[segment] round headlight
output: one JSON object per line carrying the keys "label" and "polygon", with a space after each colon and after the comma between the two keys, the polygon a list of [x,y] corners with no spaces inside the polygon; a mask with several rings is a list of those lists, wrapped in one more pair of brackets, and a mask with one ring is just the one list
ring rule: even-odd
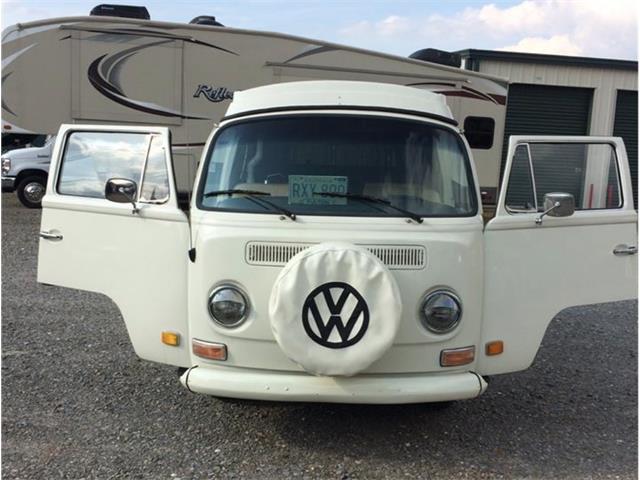
{"label": "round headlight", "polygon": [[431,293],[426,296],[421,307],[421,319],[423,324],[429,331],[440,334],[447,333],[454,329],[458,324],[461,318],[462,312],[460,300],[455,295],[448,291],[439,290]]}
{"label": "round headlight", "polygon": [[208,309],[213,320],[220,325],[228,328],[237,326],[245,320],[248,312],[248,303],[245,295],[237,288],[233,286],[222,286],[215,289],[210,295]]}

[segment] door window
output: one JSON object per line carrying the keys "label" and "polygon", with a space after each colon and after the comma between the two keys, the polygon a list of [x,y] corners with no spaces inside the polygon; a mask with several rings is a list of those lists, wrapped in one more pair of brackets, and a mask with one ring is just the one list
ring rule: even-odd
{"label": "door window", "polygon": [[140,195],[140,201],[150,203],[163,203],[167,201],[169,196],[169,185],[166,161],[166,155],[165,150],[162,144],[162,137],[155,135],[151,137],[151,142],[149,148]]}
{"label": "door window", "polygon": [[515,212],[527,212],[536,211],[536,206],[537,202],[535,193],[531,166],[528,149],[528,145],[519,145],[516,149],[513,159],[510,176],[507,188],[507,193],[506,204],[510,211]]}
{"label": "door window", "polygon": [[66,195],[100,198],[105,198],[105,185],[110,178],[122,178],[135,181],[139,188],[139,201],[151,203],[165,203],[169,196],[169,181],[166,160],[166,155],[161,136],[142,132],[98,132],[83,131],[70,133],[67,138],[57,185],[58,193]]}
{"label": "door window", "polygon": [[610,144],[604,143],[540,143],[519,144],[515,151],[507,189],[506,205],[511,214],[532,211],[543,211],[544,194],[558,192],[571,193],[574,197],[576,210],[588,210],[622,208],[622,202],[615,150]]}

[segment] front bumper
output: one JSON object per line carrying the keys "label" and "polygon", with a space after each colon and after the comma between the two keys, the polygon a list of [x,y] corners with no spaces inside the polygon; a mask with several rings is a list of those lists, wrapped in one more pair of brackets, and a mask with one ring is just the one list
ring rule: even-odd
{"label": "front bumper", "polygon": [[13,192],[15,189],[15,177],[3,176],[1,177],[1,181],[2,191],[5,192]]}
{"label": "front bumper", "polygon": [[180,378],[181,383],[191,391],[216,396],[260,400],[303,402],[351,403],[362,404],[394,404],[434,402],[469,399],[476,397],[485,391],[487,384],[482,377],[472,372],[420,374],[377,375],[364,375],[352,377],[320,377],[302,373],[280,372],[229,367],[216,367],[207,365],[191,367]]}

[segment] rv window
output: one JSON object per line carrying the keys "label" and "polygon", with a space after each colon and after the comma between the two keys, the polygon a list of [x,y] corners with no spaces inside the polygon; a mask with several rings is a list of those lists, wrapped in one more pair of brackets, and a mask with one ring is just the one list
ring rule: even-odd
{"label": "rv window", "polygon": [[471,148],[478,149],[490,149],[493,145],[495,125],[494,119],[489,117],[467,117],[464,122],[464,133]]}
{"label": "rv window", "polygon": [[73,132],[68,136],[58,181],[57,189],[60,194],[98,198],[104,198],[105,184],[109,178],[126,178],[134,181],[139,185],[142,170],[149,146],[149,134],[140,133],[102,132],[84,132]]}
{"label": "rv window", "polygon": [[162,143],[162,136],[152,136],[140,194],[139,201],[150,203],[163,203],[167,201],[169,197],[169,185],[168,174],[166,164],[166,153]]}

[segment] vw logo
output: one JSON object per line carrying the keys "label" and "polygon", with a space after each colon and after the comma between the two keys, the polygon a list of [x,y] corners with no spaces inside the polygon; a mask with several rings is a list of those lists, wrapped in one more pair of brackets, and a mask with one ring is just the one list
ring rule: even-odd
{"label": "vw logo", "polygon": [[367,304],[361,294],[352,286],[343,282],[330,282],[317,287],[307,296],[302,309],[302,322],[307,335],[315,342],[324,347],[336,349],[348,347],[360,341],[365,334],[369,324],[369,310]]}

